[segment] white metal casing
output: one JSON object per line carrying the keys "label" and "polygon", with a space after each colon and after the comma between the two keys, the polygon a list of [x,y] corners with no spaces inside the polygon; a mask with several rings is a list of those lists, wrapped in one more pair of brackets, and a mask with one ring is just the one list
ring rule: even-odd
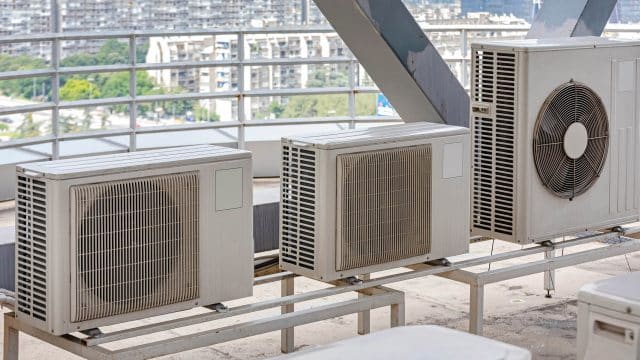
{"label": "white metal casing", "polygon": [[[253,295],[253,266],[251,153],[246,151],[207,145],[194,146],[17,165],[16,265],[17,317],[22,321],[56,335],[144,318]],[[180,257],[184,250],[176,246],[176,252],[170,253],[170,241],[157,248],[144,247],[143,240],[106,236],[96,241],[107,245],[96,245],[115,251],[117,242],[121,241],[130,247],[130,258],[121,260],[106,256],[98,262],[86,265],[73,254],[81,254],[73,240],[76,229],[73,225],[75,190],[89,184],[104,185],[150,179],[167,179],[189,173],[198,189],[190,199],[193,213],[197,207],[197,217],[180,213],[179,222],[168,209],[159,221],[180,223],[173,228],[186,234],[187,219],[195,220],[197,229],[197,265],[197,289],[184,299],[179,298],[180,293],[160,294],[168,289],[179,289],[183,284],[166,285],[160,281],[152,294],[158,298],[166,297],[167,301],[159,306],[149,306],[131,311],[113,308],[115,315],[80,321],[72,320],[82,304],[77,304],[72,288],[82,289],[89,282],[80,280],[74,269],[108,264],[109,261],[125,261],[125,265],[133,267],[134,261],[151,263],[171,254],[184,261],[187,257]],[[24,206],[30,207],[32,193],[23,192],[35,183],[44,191],[45,210],[36,214],[46,222],[45,235],[40,237],[42,249],[39,267],[46,272],[46,278],[38,283],[44,299],[38,306],[37,317],[33,302],[38,300],[30,287],[39,273],[29,266],[38,254],[38,249],[31,245],[31,213],[37,213],[31,209],[21,210]],[[144,214],[160,205],[145,205],[140,202],[133,205],[133,209]],[[132,285],[131,292],[151,285],[143,279],[136,279],[141,285]],[[179,270],[167,270],[166,278],[178,281],[185,279],[171,273]],[[107,279],[119,270],[113,266],[109,271],[102,271],[100,275]],[[132,220],[146,225],[151,221],[143,216]],[[166,207],[180,206],[186,199],[179,199]],[[150,275],[155,276],[153,268],[133,268],[150,270]],[[104,226],[105,221],[96,221],[96,226]],[[104,192],[97,197],[108,198]],[[182,236],[180,241],[186,241],[187,236]],[[115,291],[111,296],[119,296]]]}
{"label": "white metal casing", "polygon": [[578,308],[577,343],[579,360],[594,360],[598,359],[623,360],[640,359],[640,272],[634,272],[603,280],[583,286],[578,295]]}
{"label": "white metal casing", "polygon": [[[469,227],[470,159],[469,130],[465,128],[429,123],[407,124],[377,127],[365,130],[351,130],[282,139],[283,165],[281,191],[281,209],[280,268],[323,281],[328,281],[360,274],[365,274],[460,254],[468,251]],[[431,215],[419,220],[430,234],[430,251],[406,258],[392,260],[372,265],[339,270],[338,262],[341,257],[338,236],[341,230],[339,205],[340,193],[340,174],[339,157],[357,154],[370,154],[378,151],[407,149],[430,145],[431,152],[430,187],[429,187]],[[313,258],[304,266],[300,266],[300,254],[296,253],[296,247],[304,246],[301,225],[304,219],[286,214],[287,194],[291,190],[297,202],[297,190],[303,198],[302,190],[294,188],[297,181],[305,181],[292,168],[296,166],[294,152],[313,154],[311,175],[309,172],[307,197],[312,208],[305,209],[312,218],[313,234],[308,234],[306,256]],[[304,210],[298,202],[292,206],[294,212]],[[393,231],[399,233],[407,230],[404,226],[398,226]]]}
{"label": "white metal casing", "polygon": [[[474,150],[472,184],[472,234],[521,243],[538,242],[587,230],[594,230],[636,221],[640,218],[638,210],[640,178],[636,176],[639,166],[638,146],[640,137],[638,125],[638,98],[640,42],[626,42],[594,37],[580,37],[561,39],[495,41],[472,44],[471,124]],[[570,201],[556,196],[544,187],[536,171],[532,151],[532,135],[538,114],[547,97],[559,86],[570,81],[585,84],[597,94],[607,111],[609,143],[608,153],[600,175],[588,190]],[[496,92],[483,100],[482,84]],[[483,169],[482,159],[489,159],[494,162]],[[482,125],[489,129],[482,138]],[[482,150],[481,140],[486,140],[486,149]]]}

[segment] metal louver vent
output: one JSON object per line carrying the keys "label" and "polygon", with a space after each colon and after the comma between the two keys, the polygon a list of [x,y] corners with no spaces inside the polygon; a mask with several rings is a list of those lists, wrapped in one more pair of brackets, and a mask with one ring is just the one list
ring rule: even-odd
{"label": "metal louver vent", "polygon": [[191,172],[77,186],[71,187],[71,228],[72,262],[72,321],[76,322],[127,313],[198,298],[199,184],[198,172]]}
{"label": "metal louver vent", "polygon": [[281,231],[282,243],[281,248],[281,261],[313,270],[315,266],[315,211],[316,201],[315,197],[316,181],[316,155],[315,151],[285,144],[282,148],[281,201]]}
{"label": "metal louver vent", "polygon": [[337,155],[337,241],[336,270],[339,271],[380,264],[427,254],[431,252],[431,145],[417,146],[349,154]]}
{"label": "metal louver vent", "polygon": [[545,187],[557,196],[562,198],[571,199],[587,191],[597,180],[602,170],[607,156],[609,140],[608,133],[608,119],[603,103],[596,93],[584,84],[571,81],[562,85],[554,90],[547,98],[541,108],[535,125],[533,137],[533,146],[534,162],[540,179]]}
{"label": "metal louver vent", "polygon": [[516,112],[517,103],[516,92],[516,57],[514,53],[476,50],[473,60],[473,80],[472,93],[474,102],[491,104],[494,113],[479,114],[475,113],[472,120],[473,134],[473,178],[472,221],[475,228],[481,229],[511,236],[513,232],[515,193],[515,167],[514,160],[515,156]]}
{"label": "metal louver vent", "polygon": [[47,273],[47,214],[46,210],[47,202],[46,184],[42,181],[23,175],[18,175],[17,179],[16,210],[17,229],[16,250],[16,281],[17,307],[20,312],[42,321],[47,321],[47,283],[46,279]]}

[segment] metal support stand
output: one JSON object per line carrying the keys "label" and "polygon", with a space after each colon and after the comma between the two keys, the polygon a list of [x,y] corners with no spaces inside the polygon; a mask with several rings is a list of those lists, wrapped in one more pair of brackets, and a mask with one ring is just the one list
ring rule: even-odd
{"label": "metal support stand", "polygon": [[10,326],[10,325],[6,320],[6,315],[5,317],[4,326],[3,359],[6,360],[18,360],[19,348],[19,332]]}
{"label": "metal support stand", "polygon": [[[370,310],[365,311],[358,313],[358,335],[364,335],[370,333]],[[365,274],[360,277],[363,281],[370,280],[370,274]],[[362,298],[368,296],[365,294],[359,293],[357,298]],[[392,321],[392,327],[394,326]]]}
{"label": "metal support stand", "polygon": [[[491,258],[490,262],[494,263],[500,261],[528,256],[529,255],[543,253],[545,259],[482,272],[474,272],[461,269],[464,267],[455,262],[450,266],[455,270],[437,273],[436,275],[470,285],[470,311],[469,332],[482,336],[483,331],[484,299],[484,286],[489,284],[543,272],[545,276],[545,289],[550,298],[550,291],[555,289],[555,270],[557,269],[630,253],[640,250],[640,240],[620,236],[622,234],[629,234],[639,232],[638,228],[622,228],[606,233],[599,233],[560,242],[546,242],[539,245],[510,252],[492,255],[484,258]],[[606,239],[606,238],[619,236],[621,241],[596,248],[572,253],[567,255],[557,256],[556,250],[564,248],[572,247]],[[412,269],[419,269],[419,266],[413,266]]]}
{"label": "metal support stand", "polygon": [[[62,336],[56,336],[21,322],[11,313],[4,314],[4,359],[14,360],[18,358],[18,332],[25,333],[75,354],[90,359],[146,359],[212,345],[274,331],[281,330],[283,352],[293,351],[294,345],[293,336],[295,327],[345,315],[359,313],[358,331],[369,330],[367,315],[371,309],[390,306],[390,327],[403,326],[405,322],[405,306],[404,293],[382,285],[435,275],[470,284],[470,332],[482,335],[483,325],[484,285],[537,273],[550,272],[555,269],[640,251],[640,240],[619,236],[640,232],[640,228],[629,227],[555,243],[551,246],[538,245],[513,251],[453,262],[448,265],[432,265],[421,263],[407,267],[412,270],[370,279],[366,277],[358,281],[340,280],[332,282],[330,287],[294,295],[294,274],[286,272],[255,278],[254,286],[280,281],[282,297],[230,308],[225,312],[212,311],[105,333],[97,337],[71,334]],[[100,345],[139,337],[143,341],[146,335],[256,312],[281,307],[282,314],[188,334],[112,350]],[[463,269],[547,252],[544,259],[478,273]],[[364,295],[354,299],[296,311],[293,304],[355,291]],[[567,255],[553,256],[556,250],[602,240],[612,236],[619,237],[620,241],[613,242],[598,248],[575,252]]]}
{"label": "metal support stand", "polygon": [[[544,272],[544,288],[546,292],[545,298],[552,298],[551,291],[555,290],[555,269],[550,269]],[[550,247],[550,250],[544,252],[544,260],[553,260],[554,257],[555,259],[556,251],[553,246],[553,242],[550,241],[549,243],[543,245]]]}
{"label": "metal support stand", "polygon": [[[283,297],[229,308],[225,311],[213,310],[209,312],[147,324],[110,332],[95,332],[100,336],[92,336],[80,333],[57,336],[24,323],[15,317],[14,313],[4,313],[4,344],[3,353],[4,359],[18,360],[18,333],[22,332],[27,334],[84,358],[105,360],[118,359],[144,359],[166,355],[280,330],[282,335],[281,344],[283,352],[294,351],[294,327],[356,313],[367,312],[372,309],[389,306],[391,308],[390,321],[391,326],[404,326],[404,292],[380,286],[359,284],[354,286],[345,281],[334,281],[335,286],[301,294],[294,295],[294,274],[284,272],[255,278],[254,286],[280,281]],[[160,332],[257,312],[280,306],[282,314],[238,323],[232,325],[197,331],[188,335],[174,336],[158,341],[143,338],[144,336]],[[294,312],[295,303],[346,293],[352,291],[362,292],[365,296],[357,299],[335,302]],[[101,345],[134,338],[138,344],[112,350]]]}
{"label": "metal support stand", "polygon": [[[294,351],[295,344],[294,335],[294,328],[290,327],[281,330],[281,353],[290,353]],[[294,294],[295,288],[294,277],[290,277],[281,280],[281,296],[284,297],[289,296]],[[286,314],[294,312],[294,303],[281,306],[281,314]]]}
{"label": "metal support stand", "polygon": [[483,331],[483,325],[484,303],[484,285],[474,284],[470,286],[470,302],[469,325],[469,332],[478,335],[482,335]]}

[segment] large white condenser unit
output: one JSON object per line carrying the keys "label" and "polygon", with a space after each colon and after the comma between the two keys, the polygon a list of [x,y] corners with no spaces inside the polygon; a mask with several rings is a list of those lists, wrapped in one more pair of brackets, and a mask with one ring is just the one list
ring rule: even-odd
{"label": "large white condenser unit", "polygon": [[638,98],[640,43],[618,41],[595,37],[561,39],[500,41],[472,44],[471,120],[473,152],[472,167],[472,233],[522,243],[539,242],[563,235],[618,225],[638,220],[639,182],[639,158]]}
{"label": "large white condenser unit", "polygon": [[253,269],[251,154],[246,151],[204,145],[17,165],[16,222],[16,313],[20,320],[56,335],[108,325],[248,296],[252,295]]}
{"label": "large white condenser unit", "polygon": [[312,278],[328,281],[451,256],[467,252],[469,235],[470,154],[469,129],[437,124],[416,123],[412,124],[377,127],[365,130],[352,130],[316,135],[291,137],[282,140],[281,224],[280,263],[281,268]]}

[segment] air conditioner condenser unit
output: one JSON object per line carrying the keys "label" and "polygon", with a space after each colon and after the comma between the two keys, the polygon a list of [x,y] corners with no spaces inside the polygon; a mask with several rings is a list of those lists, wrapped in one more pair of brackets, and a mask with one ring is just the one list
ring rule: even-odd
{"label": "air conditioner condenser unit", "polygon": [[437,124],[410,124],[377,127],[365,130],[350,130],[324,134],[286,138],[282,142],[280,265],[282,269],[323,281],[327,281],[384,270],[468,252],[469,228],[470,156],[469,129]]}
{"label": "air conditioner condenser unit", "polygon": [[246,151],[204,145],[17,165],[16,220],[16,315],[20,320],[43,330],[57,335],[119,323],[252,295],[253,269],[251,154]]}
{"label": "air conditioner condenser unit", "polygon": [[472,45],[471,119],[473,156],[472,165],[472,234],[521,243],[539,242],[588,230],[595,230],[637,221],[640,196],[639,157],[638,98],[640,42],[627,42],[594,37],[580,37],[563,39],[492,41]]}

